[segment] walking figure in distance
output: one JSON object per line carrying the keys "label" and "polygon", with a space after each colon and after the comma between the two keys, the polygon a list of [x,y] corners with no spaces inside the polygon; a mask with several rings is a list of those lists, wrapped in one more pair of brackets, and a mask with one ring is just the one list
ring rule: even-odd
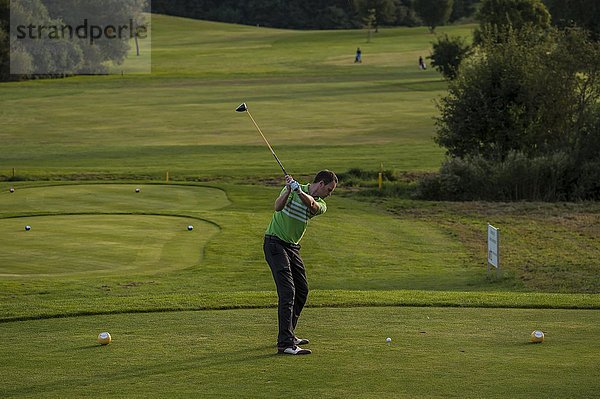
{"label": "walking figure in distance", "polygon": [[358,63],[362,63],[362,52],[360,48],[357,48],[356,52],[355,61],[353,62]]}

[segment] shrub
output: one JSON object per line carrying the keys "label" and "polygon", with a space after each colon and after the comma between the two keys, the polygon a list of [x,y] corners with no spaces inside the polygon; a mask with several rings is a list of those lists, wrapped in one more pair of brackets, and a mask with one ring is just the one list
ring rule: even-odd
{"label": "shrub", "polygon": [[416,195],[421,199],[462,201],[468,200],[513,201],[525,200],[540,201],[554,201],[597,198],[600,192],[600,163],[589,163],[576,184],[577,190],[573,190],[573,180],[571,176],[578,175],[572,156],[563,152],[531,158],[520,152],[512,152],[502,161],[485,159],[481,157],[465,158],[450,158],[443,163],[439,174],[422,178],[417,185]]}
{"label": "shrub", "polygon": [[452,80],[456,78],[458,73],[459,67],[463,59],[467,57],[471,51],[470,47],[463,38],[458,36],[450,37],[446,34],[437,38],[437,42],[433,43],[432,55],[427,58],[431,59],[431,65],[447,79]]}

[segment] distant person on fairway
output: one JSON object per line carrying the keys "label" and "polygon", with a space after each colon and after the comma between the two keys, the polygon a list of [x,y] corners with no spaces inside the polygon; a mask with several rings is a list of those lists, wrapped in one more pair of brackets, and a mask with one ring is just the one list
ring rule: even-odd
{"label": "distant person on fairway", "polygon": [[357,48],[355,58],[355,63],[362,63],[362,52],[360,48]]}
{"label": "distant person on fairway", "polygon": [[302,355],[312,353],[307,349],[303,349],[298,345],[307,345],[309,341],[295,336],[295,330],[299,317],[307,299],[309,289],[304,265],[300,255],[300,247],[299,243],[306,230],[309,220],[315,216],[325,213],[327,208],[324,199],[330,195],[336,187],[339,178],[331,171],[324,170],[316,174],[313,183],[301,185],[290,176],[285,176],[286,184],[275,201],[275,210],[270,223],[265,233],[264,246],[264,252],[265,258],[272,272],[278,295],[278,336],[277,345],[279,354]]}
{"label": "distant person on fairway", "polygon": [[419,67],[421,70],[425,70],[426,69],[426,65],[424,61],[422,56],[420,56],[419,59]]}

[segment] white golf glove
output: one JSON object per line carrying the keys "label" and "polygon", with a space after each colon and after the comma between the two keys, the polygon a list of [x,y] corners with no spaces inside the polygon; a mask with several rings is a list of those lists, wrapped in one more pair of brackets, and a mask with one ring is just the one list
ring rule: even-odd
{"label": "white golf glove", "polygon": [[298,182],[294,180],[293,179],[290,183],[290,187],[292,191],[298,191],[300,188],[300,186]]}

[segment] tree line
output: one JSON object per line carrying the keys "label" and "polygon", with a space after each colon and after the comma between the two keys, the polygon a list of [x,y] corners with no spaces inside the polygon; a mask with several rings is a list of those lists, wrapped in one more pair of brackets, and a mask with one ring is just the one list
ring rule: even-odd
{"label": "tree line", "polygon": [[[152,12],[185,17],[235,23],[282,28],[307,29],[357,29],[367,27],[376,31],[380,26],[410,26],[427,25],[433,33],[436,26],[459,21],[471,21],[481,6],[481,0],[258,0],[152,0]],[[101,73],[103,61],[121,62],[127,46],[115,41],[88,48],[59,41],[52,43],[54,48],[12,49],[13,61],[25,67],[45,62],[44,58],[50,53],[59,53],[62,64],[54,66],[77,73]],[[587,28],[596,40],[600,37],[600,2],[593,0],[542,0],[546,10],[552,15],[551,23],[562,28],[576,26]],[[23,0],[24,7],[19,12],[25,17],[34,17],[50,23],[59,11],[68,16],[70,9],[77,9],[77,0],[54,2],[38,0]],[[0,0],[0,81],[10,80],[10,0]],[[98,8],[98,14],[117,15],[128,9],[138,9],[144,5],[145,0],[104,0]],[[518,18],[520,2],[513,2],[500,14],[500,18]],[[27,75],[13,78],[27,78]],[[60,3],[60,10],[55,9]]]}
{"label": "tree line", "polygon": [[428,15],[439,10],[449,10],[446,20],[452,22],[471,17],[475,11],[475,5],[480,0],[290,0],[286,1],[276,0],[153,0],[152,5],[153,12],[170,15],[224,22],[280,28],[303,29],[350,29],[363,27],[370,16],[375,16],[375,26],[415,26],[424,24],[422,11]]}

